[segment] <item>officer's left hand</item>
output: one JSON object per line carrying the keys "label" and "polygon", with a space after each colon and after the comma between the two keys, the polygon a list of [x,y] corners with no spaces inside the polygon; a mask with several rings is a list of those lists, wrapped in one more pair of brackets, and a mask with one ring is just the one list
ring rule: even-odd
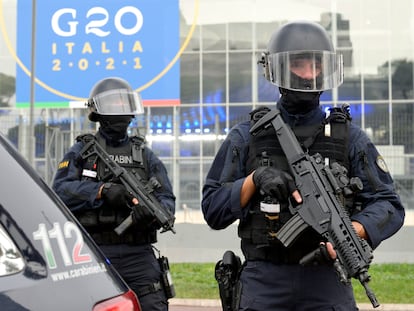
{"label": "officer's left hand", "polygon": [[352,221],[352,223],[357,234],[360,238],[367,240],[368,238],[367,234],[365,230],[365,229],[362,224],[356,221]]}
{"label": "officer's left hand", "polygon": [[[367,235],[363,225],[358,222],[354,221],[352,221],[352,223],[354,227],[357,234],[360,238],[367,239]],[[333,246],[330,242],[326,242],[326,247],[326,249],[329,255],[332,259],[336,259],[337,255],[335,250]],[[321,243],[321,244],[325,244],[325,243]]]}
{"label": "officer's left hand", "polygon": [[322,242],[321,244],[325,244],[326,248],[327,251],[330,258],[334,260],[337,258],[337,255],[335,250],[333,246],[330,242],[326,242],[326,244]]}

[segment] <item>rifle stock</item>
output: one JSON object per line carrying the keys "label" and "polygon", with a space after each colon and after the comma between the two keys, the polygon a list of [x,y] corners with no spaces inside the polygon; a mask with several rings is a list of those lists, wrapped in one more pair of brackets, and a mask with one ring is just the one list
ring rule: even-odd
{"label": "rifle stock", "polygon": [[334,264],[342,282],[346,282],[352,277],[360,281],[364,288],[374,308],[380,306],[375,295],[368,286],[369,279],[368,269],[373,257],[372,250],[368,243],[357,235],[347,212],[338,197],[342,190],[335,181],[329,166],[324,164],[324,160],[320,154],[311,156],[304,152],[292,130],[285,123],[280,114],[280,110],[271,110],[251,128],[250,132],[253,136],[270,125],[274,127],[281,146],[287,158],[291,173],[303,200],[301,204],[289,204],[292,217],[277,233],[278,238],[284,246],[288,247],[297,239],[306,228],[310,226],[328,242],[332,243],[337,254],[337,258]]}
{"label": "rifle stock", "polygon": [[[142,208],[146,208],[154,217],[156,221],[163,230],[161,232],[171,231],[175,233],[174,225],[175,217],[170,211],[162,207],[153,193],[154,189],[149,182],[144,182],[137,173],[132,172],[131,174],[125,169],[112,160],[104,148],[94,139],[87,143],[86,143],[81,152],[83,159],[87,158],[94,155],[98,157],[110,171],[113,177],[118,179],[125,187],[128,192],[132,194],[133,197],[137,198]],[[134,222],[131,210],[131,214],[126,218],[115,228],[115,232],[120,235],[134,223]]]}

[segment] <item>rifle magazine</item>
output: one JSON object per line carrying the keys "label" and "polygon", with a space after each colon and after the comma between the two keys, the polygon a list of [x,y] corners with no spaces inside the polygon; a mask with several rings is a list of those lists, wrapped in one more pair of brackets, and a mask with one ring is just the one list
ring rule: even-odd
{"label": "rifle magazine", "polygon": [[286,247],[290,246],[309,225],[302,219],[302,217],[297,213],[292,217],[291,217],[287,223],[278,231],[276,235],[279,241]]}

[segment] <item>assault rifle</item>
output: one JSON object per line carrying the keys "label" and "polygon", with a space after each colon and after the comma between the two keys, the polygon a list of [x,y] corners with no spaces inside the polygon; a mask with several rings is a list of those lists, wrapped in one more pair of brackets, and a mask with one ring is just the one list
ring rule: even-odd
{"label": "assault rifle", "polygon": [[[154,189],[154,183],[144,181],[136,171],[129,172],[112,160],[104,148],[94,139],[86,143],[81,152],[82,159],[85,159],[91,156],[97,156],[109,170],[112,177],[119,180],[125,187],[127,191],[131,193],[133,197],[137,198],[141,205],[140,208],[145,208],[152,214],[159,225],[163,228],[162,233],[170,230],[175,233],[174,227],[175,216],[168,210],[162,207],[153,193]],[[120,235],[135,222],[132,215],[133,213],[131,210],[131,214],[125,219],[114,229],[117,234]]]}
{"label": "assault rifle", "polygon": [[[323,237],[328,242],[332,243],[337,255],[334,265],[342,283],[349,283],[349,278],[355,278],[361,283],[374,308],[380,306],[375,295],[368,285],[370,278],[368,274],[369,266],[373,258],[372,250],[368,243],[357,235],[349,216],[339,198],[343,190],[339,185],[330,168],[324,161],[320,153],[312,156],[304,152],[292,130],[284,121],[279,110],[271,110],[264,116],[251,128],[250,133],[255,135],[263,129],[273,125],[282,148],[287,158],[291,173],[303,200],[301,204],[290,204],[289,208],[292,215],[290,219],[277,233],[277,237],[285,247],[290,246],[307,227],[311,227]],[[362,190],[362,183],[358,178],[357,184]]]}

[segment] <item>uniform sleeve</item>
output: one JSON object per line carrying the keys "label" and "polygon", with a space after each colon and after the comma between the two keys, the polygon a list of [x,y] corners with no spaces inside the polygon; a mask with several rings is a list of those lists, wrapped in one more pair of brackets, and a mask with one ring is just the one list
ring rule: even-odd
{"label": "uniform sleeve", "polygon": [[404,222],[405,212],[399,196],[395,190],[393,180],[384,160],[374,145],[363,131],[355,127],[351,127],[351,134],[350,158],[351,168],[351,176],[357,176],[363,181],[363,190],[357,195],[357,202],[361,202],[361,211],[351,216],[351,219],[361,223],[365,229],[369,238],[369,242],[374,249],[384,240],[392,236],[400,229]]}
{"label": "uniform sleeve", "polygon": [[243,218],[248,208],[241,209],[240,200],[241,189],[246,176],[246,162],[248,150],[248,139],[249,123],[242,123],[231,130],[217,153],[208,173],[203,187],[201,204],[204,217],[208,225],[214,229],[223,229],[227,227],[237,220]]}
{"label": "uniform sleeve", "polygon": [[149,178],[154,177],[160,183],[161,187],[153,192],[155,196],[162,206],[167,209],[175,215],[175,202],[176,198],[173,192],[171,182],[168,176],[167,170],[165,166],[160,159],[156,156],[152,150],[147,147],[146,146],[145,151],[147,154],[147,166],[149,169],[149,173],[148,171]]}
{"label": "uniform sleeve", "polygon": [[71,211],[79,211],[89,209],[97,208],[101,206],[103,201],[101,200],[96,200],[96,197],[102,182],[98,182],[93,180],[81,180],[83,171],[82,162],[80,159],[79,152],[82,147],[82,143],[78,142],[67,152],[62,160],[58,165],[58,168],[53,183],[52,187],[54,190]]}

